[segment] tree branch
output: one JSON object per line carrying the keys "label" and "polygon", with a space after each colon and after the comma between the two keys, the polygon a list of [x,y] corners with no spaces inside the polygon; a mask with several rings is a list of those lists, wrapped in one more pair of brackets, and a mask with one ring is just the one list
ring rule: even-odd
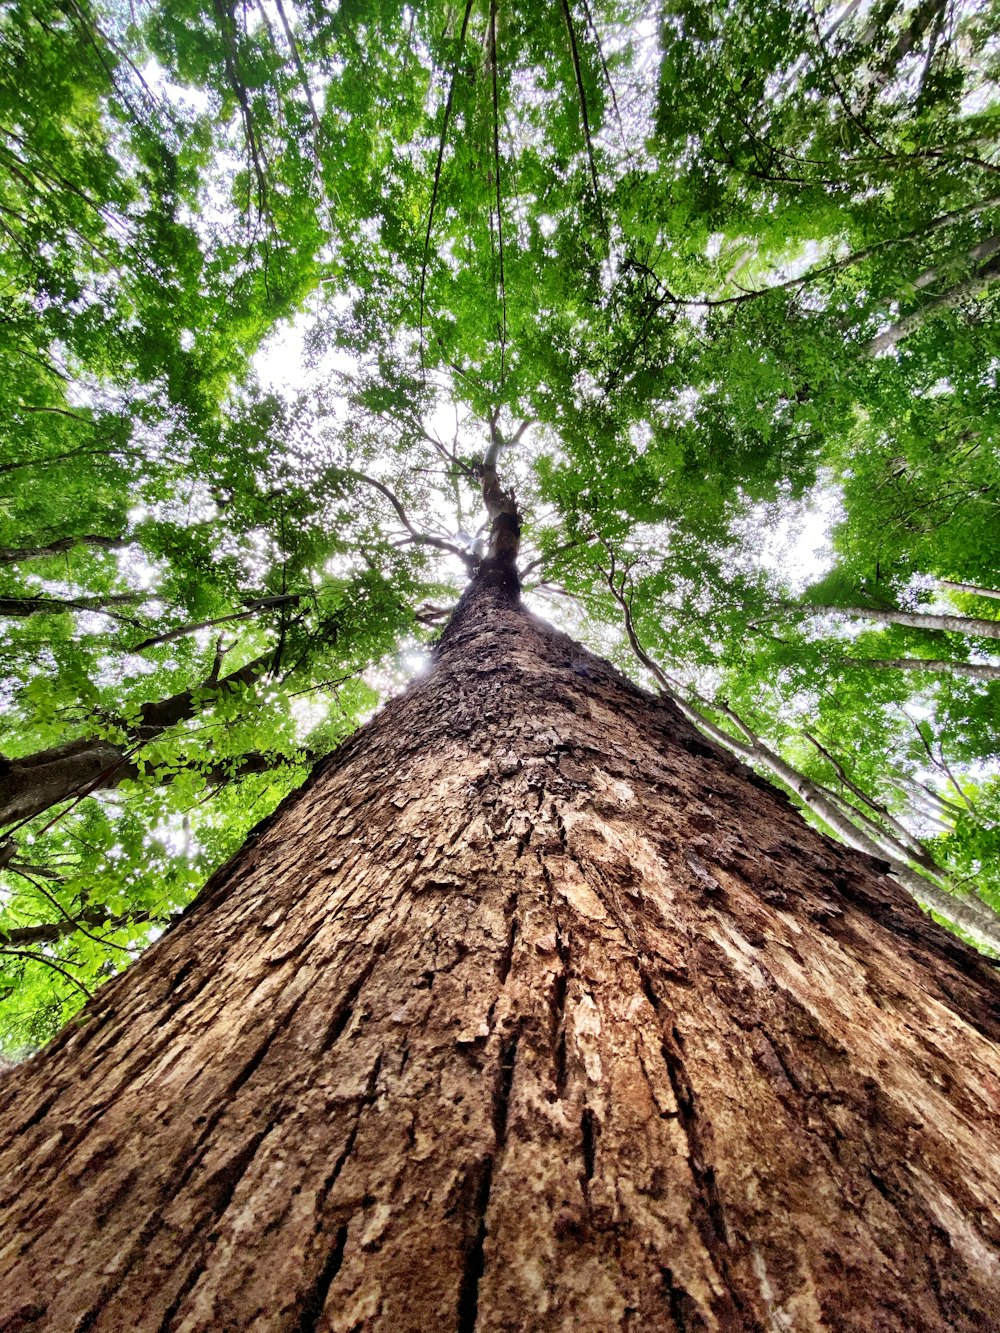
{"label": "tree branch", "polygon": [[458,42],[458,48],[446,99],[433,179],[432,192],[425,238],[419,293],[419,321],[421,358],[423,361],[424,335],[424,320],[426,281],[433,222],[439,188],[448,128],[461,57],[474,0],[467,0],[466,6]]}

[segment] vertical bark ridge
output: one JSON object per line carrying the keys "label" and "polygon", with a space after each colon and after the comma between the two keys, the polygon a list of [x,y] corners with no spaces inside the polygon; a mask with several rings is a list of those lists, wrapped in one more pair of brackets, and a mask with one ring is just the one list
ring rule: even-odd
{"label": "vertical bark ridge", "polygon": [[519,608],[511,569],[487,562],[443,636],[432,672],[382,711],[264,825],[182,919],[130,972],[110,982],[50,1049],[0,1082],[0,1328],[58,1333],[268,1333],[508,1333],[837,1329],[846,1333],[967,1333],[1000,1325],[1000,1010],[996,975],[975,954],[937,929],[870,861],[811,832],[778,793],[701,739],[675,711]]}
{"label": "vertical bark ridge", "polygon": [[466,1255],[458,1303],[457,1333],[474,1333],[478,1318],[478,1301],[479,1285],[485,1267],[484,1250],[490,1197],[494,1171],[505,1144],[507,1120],[516,1059],[518,1035],[516,1031],[502,1043],[497,1068],[492,1119],[494,1139],[493,1148],[476,1173],[478,1178],[473,1215],[475,1225],[473,1238]]}

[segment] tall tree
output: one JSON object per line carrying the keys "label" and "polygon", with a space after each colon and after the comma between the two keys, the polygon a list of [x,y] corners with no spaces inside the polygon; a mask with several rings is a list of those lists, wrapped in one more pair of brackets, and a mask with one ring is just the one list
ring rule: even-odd
{"label": "tall tree", "polygon": [[110,983],[44,1055],[8,1076],[0,1089],[5,1224],[18,1239],[1,1250],[0,1315],[4,1329],[294,1330],[653,1329],[981,1330],[1000,1320],[1000,1162],[995,1092],[1000,1083],[1000,986],[991,967],[931,923],[870,860],[812,833],[776,791],[698,735],[671,703],[654,698],[521,606],[514,562],[519,516],[486,464],[483,488],[492,516],[490,550],[441,638],[432,670],[348,741],[210,883],[190,911],[130,972]]}
{"label": "tall tree", "polygon": [[[900,870],[957,930],[1000,909],[996,623],[997,345],[996,62],[990,10],[905,1],[893,7],[672,3],[652,18],[639,0],[363,2],[242,6],[197,0],[137,7],[77,0],[9,7],[0,26],[0,374],[9,410],[0,428],[0,689],[4,703],[1,781],[25,795],[55,760],[62,780],[8,813],[0,854],[0,1042],[15,1054],[38,1047],[97,986],[130,962],[286,792],[410,674],[482,553],[480,465],[487,445],[524,512],[526,587],[533,602],[624,662],[620,617],[603,580],[607,550],[630,567],[641,643],[732,738],[735,716],[795,778],[792,790],[832,793],[824,826],[892,848]],[[828,516],[828,579],[774,559],[767,528],[785,529],[810,507]],[[223,694],[204,684],[267,660],[253,683]],[[162,731],[143,724],[148,709],[189,700]]]}

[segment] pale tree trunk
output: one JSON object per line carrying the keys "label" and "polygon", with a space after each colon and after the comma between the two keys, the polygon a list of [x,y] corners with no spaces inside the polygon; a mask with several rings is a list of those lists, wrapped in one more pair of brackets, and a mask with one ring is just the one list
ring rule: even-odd
{"label": "pale tree trunk", "polygon": [[869,356],[877,356],[889,350],[921,327],[931,315],[954,308],[970,298],[979,296],[1000,274],[1000,261],[993,259],[969,277],[958,283],[946,292],[903,317],[866,344],[865,350]]}
{"label": "pale tree trunk", "polygon": [[960,615],[925,612],[911,612],[891,608],[887,609],[852,606],[804,606],[799,609],[809,616],[825,614],[836,614],[905,625],[912,628],[961,633],[972,636],[1000,639],[1000,620],[990,620]]}
{"label": "pale tree trunk", "polygon": [[845,657],[830,660],[838,665],[845,665],[854,667],[927,672],[933,674],[959,675],[982,680],[1000,679],[1000,666],[983,663],[938,659],[912,658],[880,659],[861,659]]}
{"label": "pale tree trunk", "polygon": [[[622,609],[627,637],[638,660],[653,676],[664,694],[698,730],[750,764],[756,765],[794,792],[798,799],[848,846],[882,863],[924,909],[935,912],[961,930],[980,947],[1000,956],[1000,916],[982,900],[966,892],[949,892],[912,868],[911,861],[921,865],[924,870],[946,880],[947,872],[935,862],[925,848],[883,809],[879,812],[897,825],[898,835],[885,830],[859,809],[840,802],[833,792],[803,774],[764,742],[729,707],[721,707],[743,734],[737,737],[717,726],[709,716],[685,698],[658,664],[646,653],[635,631],[629,601],[612,576],[608,575],[609,588]],[[833,763],[832,757],[807,734],[807,738]],[[869,800],[856,786],[852,789],[865,801]],[[846,775],[838,765],[837,770],[846,783]]]}
{"label": "pale tree trunk", "polygon": [[835,1330],[840,1333],[965,1333],[1000,1326],[1000,986],[986,962],[923,917],[901,889],[861,856],[810,831],[779,793],[702,738],[676,711],[519,608],[511,578],[488,561],[446,630],[432,670],[339,750],[214,879],[186,915],[131,971],[110,982],[55,1044],[0,1083],[3,1245],[0,1249],[0,1328],[58,1333],[549,1333]]}
{"label": "pale tree trunk", "polygon": [[883,861],[892,875],[923,908],[935,912],[963,930],[979,946],[1000,956],[1000,918],[985,902],[968,894],[949,893],[910,866],[909,860],[923,860],[926,869],[943,876],[947,873],[935,864],[923,848],[921,854],[906,846],[855,809],[853,813],[863,819],[866,827],[860,827],[829,791],[789,764],[759,737],[747,731],[747,740],[739,739],[722,730],[670,690],[669,695],[689,720],[719,743],[748,762],[762,767],[774,778],[789,788],[803,804],[848,846],[876,860]]}
{"label": "pale tree trunk", "polygon": [[1000,590],[985,588],[975,584],[941,579],[936,581],[939,587],[948,591],[955,591],[993,599],[1000,599]]}
{"label": "pale tree trunk", "polygon": [[[963,258],[967,264],[980,263],[996,254],[1000,249],[1000,236],[992,236],[970,249]],[[914,287],[919,290],[934,283],[938,277],[938,271],[932,268],[924,271],[914,281]]]}

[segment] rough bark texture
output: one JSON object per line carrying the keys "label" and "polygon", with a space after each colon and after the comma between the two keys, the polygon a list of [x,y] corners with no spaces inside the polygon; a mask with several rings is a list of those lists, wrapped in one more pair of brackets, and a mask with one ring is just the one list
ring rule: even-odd
{"label": "rough bark texture", "polygon": [[997,982],[988,964],[926,920],[898,886],[806,827],[784,799],[699,736],[669,702],[652,698],[563,636],[518,610],[508,585],[486,567],[446,632],[432,671],[344,746],[211,883],[188,913],[128,974],[107,984],[76,1026],[0,1086],[2,1210],[0,1330],[232,1333],[476,1333],[736,1330],[939,1333],[1000,1328],[1000,1062]]}

